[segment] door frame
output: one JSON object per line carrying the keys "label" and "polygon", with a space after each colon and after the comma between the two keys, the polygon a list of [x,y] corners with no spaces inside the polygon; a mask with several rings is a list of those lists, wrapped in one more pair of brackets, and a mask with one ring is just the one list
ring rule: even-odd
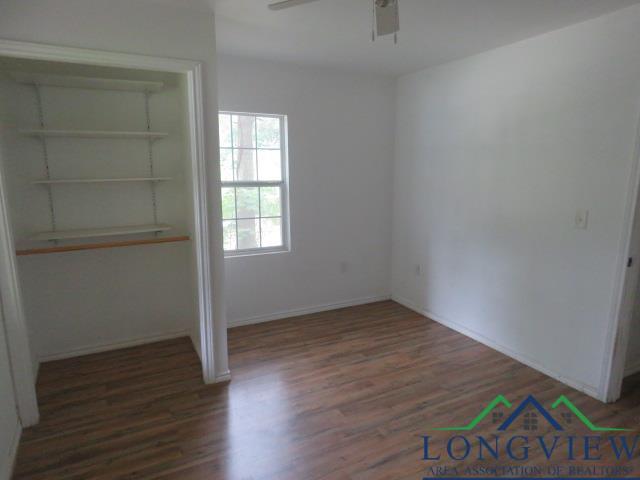
{"label": "door frame", "polygon": [[35,384],[36,375],[23,308],[22,294],[18,277],[13,234],[6,194],[7,190],[4,175],[4,169],[0,167],[0,298],[12,379],[18,412],[23,428],[37,424],[39,420],[39,412],[37,404]]}
{"label": "door frame", "polygon": [[633,318],[633,310],[640,283],[640,119],[637,126],[636,138],[633,162],[630,177],[624,217],[623,229],[618,259],[613,295],[613,303],[610,321],[606,338],[603,367],[599,389],[599,396],[602,401],[610,403],[619,399],[621,394],[628,348],[630,328]]}
{"label": "door frame", "polygon": [[[220,242],[214,237],[216,230],[211,228],[211,222],[218,218],[210,212],[208,197],[218,182],[209,171],[205,152],[203,80],[202,63],[196,61],[59,46],[0,39],[0,56],[29,59],[177,73],[185,75],[187,88],[188,124],[192,181],[193,221],[193,238],[196,263],[198,313],[200,336],[200,354],[204,383],[213,383],[228,380],[228,375],[216,377],[214,345],[213,296],[213,257],[210,247]],[[13,235],[9,219],[6,188],[0,171],[0,290],[7,327],[7,336],[18,409],[23,426],[31,426],[39,421],[35,387],[35,378],[18,276]]]}

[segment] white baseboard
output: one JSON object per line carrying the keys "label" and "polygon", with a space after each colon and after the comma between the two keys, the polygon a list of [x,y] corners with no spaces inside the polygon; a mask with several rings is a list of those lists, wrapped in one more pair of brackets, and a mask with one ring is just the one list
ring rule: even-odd
{"label": "white baseboard", "polygon": [[640,372],[640,358],[633,361],[626,365],[624,375],[626,377],[637,373]]}
{"label": "white baseboard", "polygon": [[264,315],[255,316],[242,319],[228,320],[228,328],[255,324],[315,313],[333,310],[372,303],[391,299],[391,295],[374,296],[362,297],[345,301],[287,310]]}
{"label": "white baseboard", "polygon": [[228,369],[226,372],[216,375],[214,382],[215,383],[220,383],[229,382],[231,379],[231,373]]}
{"label": "white baseboard", "polygon": [[8,479],[12,478],[13,471],[18,451],[18,449],[22,432],[22,427],[19,421],[18,421],[15,428],[11,443],[9,448],[8,455],[5,462],[0,463],[0,479]]}
{"label": "white baseboard", "polygon": [[161,341],[183,337],[188,337],[192,334],[190,330],[182,330],[180,331],[163,333],[134,338],[126,340],[110,343],[96,344],[63,352],[44,355],[39,357],[40,362],[45,362],[70,358],[108,351],[137,346]]}
{"label": "white baseboard", "polygon": [[558,381],[601,401],[604,401],[598,389],[594,387],[564,376],[541,365],[537,361],[522,355],[508,347],[502,345],[479,333],[469,329],[454,321],[439,316],[425,309],[418,307],[407,299],[393,294],[392,299],[398,303],[424,316],[441,324],[493,349]]}

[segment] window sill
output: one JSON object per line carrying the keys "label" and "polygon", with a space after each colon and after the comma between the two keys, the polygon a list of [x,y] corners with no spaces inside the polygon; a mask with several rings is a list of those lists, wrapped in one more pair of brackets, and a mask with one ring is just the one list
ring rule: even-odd
{"label": "window sill", "polygon": [[273,249],[265,249],[245,250],[226,252],[224,254],[225,261],[227,259],[248,257],[270,255],[277,254],[290,253],[292,249],[285,247],[280,247]]}

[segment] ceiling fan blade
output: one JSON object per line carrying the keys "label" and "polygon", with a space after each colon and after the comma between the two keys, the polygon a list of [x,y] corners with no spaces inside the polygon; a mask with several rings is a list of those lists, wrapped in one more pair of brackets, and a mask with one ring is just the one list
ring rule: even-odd
{"label": "ceiling fan blade", "polygon": [[282,0],[284,1],[279,1],[268,5],[269,10],[280,10],[300,5],[312,2],[317,0]]}
{"label": "ceiling fan blade", "polygon": [[377,1],[375,5],[376,32],[378,36],[393,34],[399,31],[399,17],[398,0],[391,0],[385,6],[381,6]]}

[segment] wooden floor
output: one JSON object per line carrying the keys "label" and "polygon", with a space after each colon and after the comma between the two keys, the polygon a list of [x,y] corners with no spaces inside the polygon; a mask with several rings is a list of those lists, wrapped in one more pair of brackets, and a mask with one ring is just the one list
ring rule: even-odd
{"label": "wooden floor", "polygon": [[[383,302],[231,330],[229,337],[232,383],[208,387],[201,384],[198,359],[188,339],[171,340],[151,345],[44,364],[41,368],[38,390],[42,417],[41,424],[24,432],[15,472],[16,479],[204,479],[263,480],[422,479],[431,463],[422,460],[422,435],[449,436],[449,432],[432,432],[433,427],[465,424],[499,393],[515,402],[532,393],[545,405],[564,393],[595,423],[607,426],[639,426],[640,380],[629,383],[624,399],[608,407],[457,333],[391,302]],[[497,427],[490,421],[479,424],[479,431],[491,435]],[[637,457],[628,464],[640,469]],[[544,463],[534,456],[528,464]]]}

